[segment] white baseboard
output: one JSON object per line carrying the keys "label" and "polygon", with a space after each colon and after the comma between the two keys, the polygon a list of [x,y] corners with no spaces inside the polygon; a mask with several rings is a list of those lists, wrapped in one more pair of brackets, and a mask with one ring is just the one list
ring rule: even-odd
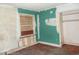
{"label": "white baseboard", "polygon": [[[54,44],[41,41],[39,41],[34,44],[33,45],[40,43],[43,44],[53,46],[58,47],[62,47],[62,45]],[[22,47],[14,49],[7,51],[7,54],[9,54],[17,51],[28,47],[26,46],[24,47]],[[29,47],[30,47],[30,46],[29,45]]]}
{"label": "white baseboard", "polygon": [[25,46],[23,47],[12,49],[8,51],[7,52],[6,50],[7,54],[11,54],[12,53],[23,49],[27,47],[28,46]]}
{"label": "white baseboard", "polygon": [[37,42],[43,44],[44,44],[57,47],[62,47],[62,45],[55,44],[46,42],[40,41]]}
{"label": "white baseboard", "polygon": [[75,43],[69,42],[64,42],[64,44],[70,45],[79,46],[79,43]]}
{"label": "white baseboard", "polygon": [[[24,46],[24,47],[20,47],[15,49],[11,49],[12,50],[6,51],[7,52],[7,54],[9,54],[18,51],[18,50],[21,50],[25,48],[27,48],[31,46]],[[33,44],[33,45],[38,44],[38,43]],[[31,45],[32,46],[32,45]]]}

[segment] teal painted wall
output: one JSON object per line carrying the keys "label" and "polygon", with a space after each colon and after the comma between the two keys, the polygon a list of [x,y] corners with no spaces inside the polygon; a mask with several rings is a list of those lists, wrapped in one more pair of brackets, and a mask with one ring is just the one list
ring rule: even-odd
{"label": "teal painted wall", "polygon": [[18,12],[21,13],[34,15],[35,16],[36,26],[36,38],[37,40],[38,36],[37,33],[38,35],[37,26],[37,14],[38,16],[39,12],[29,10],[20,8],[18,8]]}
{"label": "teal painted wall", "polygon": [[[49,18],[56,18],[56,8],[54,8],[47,10],[39,12],[29,10],[18,8],[18,12],[20,13],[31,14],[35,16],[36,24],[36,37],[37,41],[42,41],[50,43],[59,44],[60,44],[59,37],[59,33],[57,33],[56,28],[56,26],[50,26],[46,25],[45,20]],[[38,35],[37,26],[37,16],[39,13],[40,23],[40,39],[37,39],[38,37],[37,33]],[[52,11],[54,12],[50,14],[50,11]]]}
{"label": "teal painted wall", "polygon": [[[39,41],[48,42],[49,43],[60,44],[59,38],[59,34],[57,33],[56,26],[52,26],[46,25],[45,20],[48,19],[52,18],[56,18],[56,8],[53,8],[48,10],[42,11],[41,11],[39,15],[40,19],[40,37]],[[50,11],[53,11],[53,13],[50,13]]]}
{"label": "teal painted wall", "polygon": [[35,15],[39,13],[39,12],[29,10],[20,8],[18,8],[18,12],[21,13],[30,14]]}

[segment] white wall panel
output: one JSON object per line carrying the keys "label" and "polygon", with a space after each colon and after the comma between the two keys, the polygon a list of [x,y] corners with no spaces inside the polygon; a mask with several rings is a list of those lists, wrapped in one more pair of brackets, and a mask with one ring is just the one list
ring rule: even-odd
{"label": "white wall panel", "polygon": [[75,43],[73,44],[79,44],[79,21],[74,21],[76,22],[72,21],[74,22],[64,22],[63,25],[63,29],[64,39],[64,43],[71,44]]}
{"label": "white wall panel", "polygon": [[68,4],[68,3],[63,5],[57,6],[57,12],[62,12],[75,10],[79,10],[79,3],[70,3]]}
{"label": "white wall panel", "polygon": [[79,18],[79,14],[74,14],[70,15],[64,15],[63,17],[63,21],[66,20],[78,20]]}
{"label": "white wall panel", "polygon": [[16,35],[17,37],[16,33],[17,33],[16,29],[16,25],[17,17],[16,8],[9,6],[4,5],[0,5],[0,52],[9,51],[7,50],[13,49],[18,47],[18,45],[17,40],[18,42]]}

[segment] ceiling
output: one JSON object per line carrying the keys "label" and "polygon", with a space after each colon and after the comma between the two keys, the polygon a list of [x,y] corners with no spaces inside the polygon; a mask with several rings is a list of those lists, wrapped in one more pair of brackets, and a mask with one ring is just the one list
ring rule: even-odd
{"label": "ceiling", "polygon": [[44,10],[58,6],[63,4],[65,3],[10,3],[8,4],[14,6],[18,8],[22,8],[35,11],[40,11]]}

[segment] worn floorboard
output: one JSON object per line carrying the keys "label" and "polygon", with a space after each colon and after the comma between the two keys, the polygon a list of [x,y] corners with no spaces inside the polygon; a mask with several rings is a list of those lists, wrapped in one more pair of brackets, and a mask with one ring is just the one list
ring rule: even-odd
{"label": "worn floorboard", "polygon": [[75,55],[79,54],[79,46],[67,45],[63,45],[62,48],[55,47],[42,44],[36,44],[36,45],[26,48],[23,49],[10,54],[8,55]]}

